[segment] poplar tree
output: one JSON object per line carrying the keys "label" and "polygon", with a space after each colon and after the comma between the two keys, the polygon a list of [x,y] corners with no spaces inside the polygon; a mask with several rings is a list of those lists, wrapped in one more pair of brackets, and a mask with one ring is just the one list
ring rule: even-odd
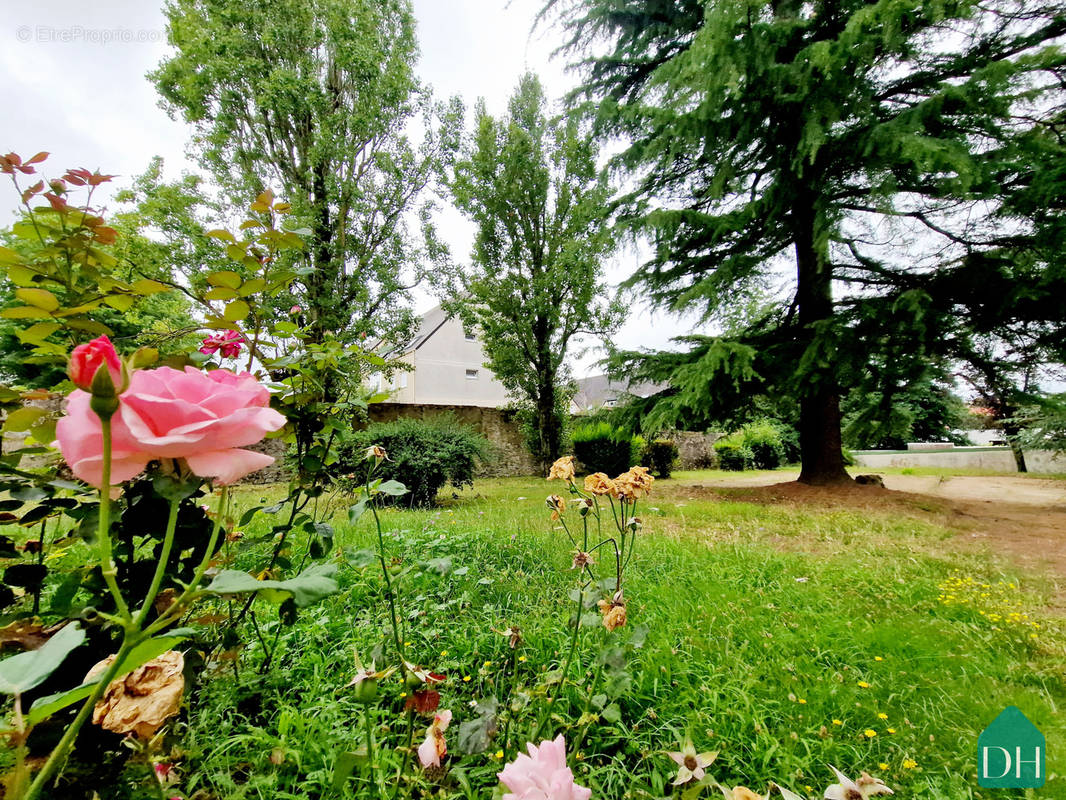
{"label": "poplar tree", "polygon": [[[425,189],[452,149],[460,120],[458,107],[447,110],[435,105],[414,72],[418,53],[414,17],[409,0],[168,0],[165,6],[168,40],[174,49],[151,75],[167,111],[193,125],[192,154],[208,169],[232,209],[243,210],[258,193],[269,187],[292,204],[293,216],[304,226],[310,267],[299,280],[300,301],[317,340],[329,333],[353,342],[363,336],[404,339],[414,323],[408,291],[443,264],[445,250],[436,237]],[[418,139],[411,139],[409,127],[420,124]]]}
{"label": "poplar tree", "polygon": [[926,372],[931,359],[964,356],[971,315],[986,311],[981,325],[993,337],[1033,322],[1061,332],[1062,309],[1022,300],[1025,282],[1045,299],[1062,267],[1033,245],[1042,225],[1034,221],[1033,194],[1061,203],[1063,185],[1034,174],[1033,157],[1050,164],[1063,149],[1048,131],[1060,113],[1065,21],[1062,4],[1029,0],[873,0],[550,0],[542,13],[567,30],[566,51],[577,58],[583,82],[572,98],[576,109],[594,119],[599,135],[624,142],[614,164],[628,176],[632,190],[619,199],[624,224],[652,240],[655,255],[631,278],[660,306],[717,320],[753,285],[773,284],[778,303],[734,336],[684,336],[684,353],[619,353],[614,364],[634,378],[667,381],[671,387],[638,409],[650,427],[719,419],[758,394],[798,399],[803,483],[829,484],[849,481],[841,452],[841,394],[866,388],[880,399]]}
{"label": "poplar tree", "polygon": [[471,329],[479,330],[490,368],[514,397],[524,416],[532,453],[548,464],[562,455],[568,414],[566,354],[577,335],[608,336],[621,321],[622,310],[603,282],[603,261],[615,246],[610,227],[610,187],[597,162],[598,149],[574,121],[550,116],[548,102],[537,77],[529,73],[521,78],[504,117],[494,118],[479,103],[472,133],[447,180],[456,205],[477,226],[470,267],[454,283],[446,308]]}

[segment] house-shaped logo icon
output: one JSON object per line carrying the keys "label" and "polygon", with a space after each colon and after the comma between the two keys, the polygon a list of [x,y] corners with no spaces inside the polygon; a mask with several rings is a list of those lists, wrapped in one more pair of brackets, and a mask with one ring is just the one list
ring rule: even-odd
{"label": "house-shaped logo icon", "polygon": [[1038,788],[1045,784],[1046,741],[1044,736],[1016,706],[1009,706],[980,734],[978,742],[978,782],[981,787],[994,788]]}

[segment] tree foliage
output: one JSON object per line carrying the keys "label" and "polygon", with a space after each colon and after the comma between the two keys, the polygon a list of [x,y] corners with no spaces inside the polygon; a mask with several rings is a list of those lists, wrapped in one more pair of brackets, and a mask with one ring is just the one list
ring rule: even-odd
{"label": "tree foliage", "polygon": [[654,241],[654,255],[633,277],[659,305],[716,319],[752,287],[777,286],[777,304],[732,337],[688,339],[687,354],[620,354],[618,365],[644,379],[668,380],[672,387],[650,406],[657,426],[672,418],[713,417],[727,403],[762,394],[799,400],[803,481],[825,483],[846,480],[841,449],[840,394],[861,386],[889,394],[925,371],[931,358],[965,358],[972,335],[995,339],[1026,324],[1061,342],[1062,304],[1050,302],[1063,270],[1048,254],[1060,251],[1063,181],[1035,173],[1032,164],[1061,165],[1061,82],[1066,21],[1056,3],[1010,1],[929,3],[912,0],[711,3],[704,0],[550,0],[544,12],[566,26],[569,52],[583,56],[584,83],[574,99],[604,137],[620,137],[626,144],[615,164],[627,172],[634,188],[622,198],[625,222]]}
{"label": "tree foliage", "polygon": [[[251,0],[171,0],[166,7],[169,41],[177,49],[151,74],[168,110],[195,126],[194,148],[235,207],[243,207],[243,200],[273,186],[292,202],[294,217],[305,227],[312,267],[295,286],[320,340],[330,331],[349,340],[368,335],[404,337],[413,323],[406,294],[445,253],[430,224],[430,207],[422,202],[423,191],[452,147],[459,114],[436,107],[413,73],[417,50],[414,20],[408,0],[284,0],[265,4]],[[419,118],[424,125],[420,142],[411,141],[405,130]]]}
{"label": "tree foliage", "polygon": [[446,307],[468,327],[480,330],[490,368],[531,417],[533,454],[547,463],[560,456],[563,444],[567,377],[564,359],[576,335],[606,335],[620,323],[621,306],[609,297],[603,278],[603,261],[614,247],[609,220],[610,187],[597,164],[598,150],[575,122],[550,117],[547,100],[537,77],[528,74],[521,79],[504,118],[494,119],[480,103],[476,113],[474,131],[448,180],[456,205],[478,226],[470,271],[454,282]]}

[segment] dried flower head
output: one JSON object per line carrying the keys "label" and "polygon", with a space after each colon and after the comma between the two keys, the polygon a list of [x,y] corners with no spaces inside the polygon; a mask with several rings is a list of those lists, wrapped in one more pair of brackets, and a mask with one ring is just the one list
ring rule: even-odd
{"label": "dried flower head", "polygon": [[769,794],[765,795],[760,795],[744,786],[734,786],[731,792],[727,792],[723,786],[722,789],[723,795],[730,800],[769,800]]}
{"label": "dried flower head", "polygon": [[577,550],[574,555],[572,569],[583,569],[588,565],[594,563],[593,557],[590,553]]}
{"label": "dried flower head", "polygon": [[565,512],[566,508],[565,500],[557,495],[553,494],[546,497],[546,505],[551,511],[551,521],[559,520]]}
{"label": "dried flower head", "polygon": [[609,631],[613,631],[617,628],[626,625],[627,619],[625,601],[622,595],[621,591],[618,591],[611,600],[602,599],[598,601],[598,606],[602,616],[604,627]]}
{"label": "dried flower head", "polygon": [[626,472],[614,479],[614,483],[617,488],[618,496],[625,501],[634,502],[641,497],[647,496],[650,492],[654,478],[649,473],[647,467],[635,466]]}
{"label": "dried flower head", "polygon": [[834,767],[829,765],[840,783],[828,786],[823,796],[827,800],[868,800],[872,796],[884,794],[890,795],[895,793],[879,779],[871,776],[864,771],[856,781],[851,780]]}
{"label": "dried flower head", "polygon": [[376,459],[380,461],[387,459],[387,453],[385,449],[379,446],[375,445],[368,448],[365,453],[365,459]]}
{"label": "dried flower head", "polygon": [[503,636],[507,637],[509,646],[511,649],[515,649],[522,643],[522,638],[519,626],[515,625],[512,625],[502,632]]}
{"label": "dried flower head", "polygon": [[564,456],[554,462],[549,471],[548,480],[558,479],[568,482],[572,482],[575,476],[574,456]]}
{"label": "dried flower head", "polygon": [[618,490],[613,481],[604,473],[598,472],[587,476],[584,480],[584,489],[594,495],[600,496],[609,495],[612,497],[618,497]]}
{"label": "dried flower head", "polygon": [[[171,717],[179,712],[185,683],[183,675],[184,659],[181,653],[173,650],[164,653],[126,675],[111,682],[104,694],[94,708],[92,721],[105,729],[118,733],[133,733],[142,738],[149,738]],[[94,666],[86,676],[86,682],[99,678],[116,658],[111,656]]]}

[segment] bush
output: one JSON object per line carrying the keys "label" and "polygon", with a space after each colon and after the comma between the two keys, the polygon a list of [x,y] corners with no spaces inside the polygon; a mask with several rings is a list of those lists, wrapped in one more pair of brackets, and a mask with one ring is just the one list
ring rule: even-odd
{"label": "bush", "polygon": [[767,420],[763,420],[747,424],[742,430],[743,444],[752,452],[752,461],[754,469],[775,469],[781,466],[784,461],[786,451],[781,432],[776,424]]}
{"label": "bush", "polygon": [[641,461],[650,467],[655,474],[662,478],[670,478],[673,467],[679,456],[679,450],[674,441],[669,439],[659,438],[648,444],[644,451]]}
{"label": "bush", "polygon": [[456,489],[472,485],[477,464],[487,462],[491,455],[491,445],[481,434],[449,417],[442,417],[432,420],[399,419],[393,422],[372,424],[365,430],[353,433],[343,449],[341,469],[354,475],[361,482],[366,470],[364,454],[368,447],[379,445],[387,451],[388,459],[378,468],[377,475],[385,480],[398,480],[409,489],[409,494],[391,499],[398,504],[424,507],[433,505],[441,488],[448,482]]}
{"label": "bush", "polygon": [[640,461],[645,445],[645,440],[639,436],[634,436],[624,429],[613,427],[608,421],[581,425],[575,428],[572,436],[574,455],[588,473],[603,472],[612,476],[622,473]]}
{"label": "bush", "polygon": [[715,452],[718,458],[718,465],[720,469],[730,471],[741,471],[753,468],[754,456],[751,449],[745,445],[741,434],[734,434],[717,441],[714,446]]}

